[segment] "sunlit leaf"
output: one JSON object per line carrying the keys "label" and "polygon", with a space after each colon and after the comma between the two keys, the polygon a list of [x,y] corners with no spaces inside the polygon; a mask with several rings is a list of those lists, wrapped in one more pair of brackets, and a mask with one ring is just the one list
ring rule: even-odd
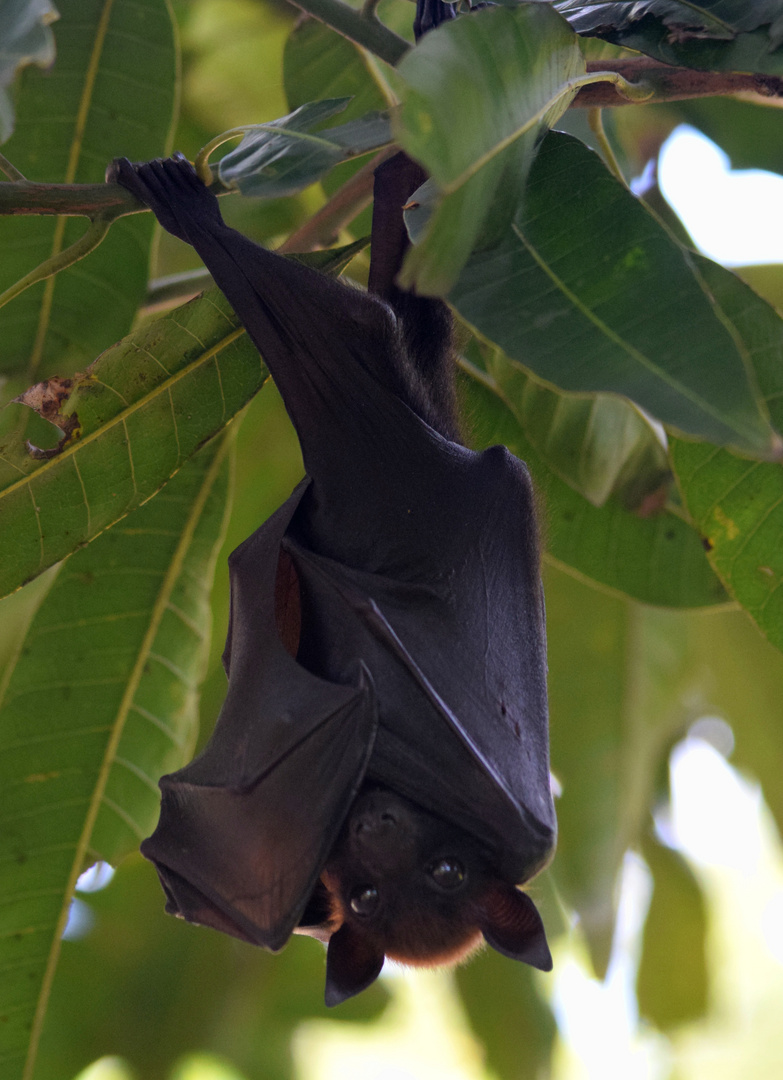
{"label": "sunlit leaf", "polygon": [[[672,460],[687,510],[710,545],[709,559],[731,594],[742,604],[773,643],[783,649],[783,465],[751,461],[714,446],[674,440],[671,449]],[[763,397],[777,426],[783,426],[783,323],[777,313],[734,275],[702,258],[698,263],[710,288],[748,346]]]}
{"label": "sunlit leaf", "polygon": [[783,656],[761,634],[744,611],[691,612],[688,616],[688,647],[693,657],[692,666],[702,672],[701,686],[697,700],[702,715],[714,715],[725,719],[732,729],[736,742],[731,758],[732,764],[756,777],[761,784],[765,799],[783,836],[783,785],[779,782],[783,771],[783,726],[780,722],[780,711],[783,698]]}
{"label": "sunlit leaf", "polygon": [[[17,98],[17,130],[4,148],[4,154],[30,181],[90,183],[103,181],[106,166],[116,155],[142,161],[165,153],[174,116],[177,55],[167,0],[57,0],[61,18],[54,26],[59,56],[52,72],[27,71]],[[126,217],[115,223],[105,241],[85,259],[47,281],[30,288],[0,310],[0,371],[25,375],[27,383],[56,374],[65,375],[88,364],[103,349],[127,333],[146,289],[153,220],[149,214]],[[0,292],[83,234],[87,225],[84,218],[0,216]]]}
{"label": "sunlit leaf", "polygon": [[[733,170],[762,169],[783,173],[783,150],[778,137],[780,129],[780,111],[773,105],[767,105],[757,98],[752,102],[735,98],[714,97],[667,103],[666,109],[676,122],[690,124],[701,131],[727,154]],[[744,275],[745,267],[734,269]]]}
{"label": "sunlit leaf", "polygon": [[653,892],[643,932],[641,959],[637,975],[636,989],[641,1017],[662,1031],[669,1031],[705,1016],[708,1007],[709,976],[707,965],[707,919],[706,900],[697,879],[682,855],[647,836],[642,844],[641,851],[653,877]]}
{"label": "sunlit leaf", "polygon": [[646,498],[665,491],[665,485],[670,474],[665,447],[646,419],[624,399],[606,394],[583,395],[567,394],[533,380],[521,366],[510,361],[498,349],[488,352],[486,364],[504,399],[519,420],[529,440],[552,471],[596,506],[602,506],[613,493],[626,508],[634,510],[643,505]]}
{"label": "sunlit leaf", "polygon": [[[4,556],[0,566],[0,596],[11,591],[93,538],[154,494],[199,447],[223,428],[256,393],[267,376],[266,367],[221,292],[214,289],[147,325],[104,353],[87,371],[64,384],[55,382],[33,388],[26,400],[45,411],[52,398],[61,407],[56,422],[70,433],[70,441],[51,457],[34,456],[18,435],[0,443],[0,526],[4,539]],[[296,258],[334,274],[365,244],[361,241],[339,249]],[[8,410],[23,410],[23,405],[12,405]]]}
{"label": "sunlit leaf", "polygon": [[538,1080],[549,1073],[556,1032],[556,1024],[544,990],[551,975],[542,976],[527,965],[511,962],[491,950],[487,950],[468,964],[457,969],[456,981],[473,1030],[484,1047],[486,1065],[499,1080]]}
{"label": "sunlit leaf", "polygon": [[[344,122],[357,120],[369,113],[376,113],[388,107],[389,103],[381,89],[365,52],[323,23],[311,18],[302,20],[290,34],[285,47],[283,70],[284,85],[290,108],[296,108],[310,100],[348,96],[352,98],[344,113]],[[336,166],[330,173],[322,178],[323,189],[330,195],[356,171],[362,162],[350,161]]]}
{"label": "sunlit leaf", "polygon": [[566,903],[578,911],[596,972],[603,976],[608,964],[614,930],[617,876],[626,850],[636,845],[647,824],[655,792],[656,778],[673,739],[693,717],[694,691],[704,673],[687,649],[689,628],[686,614],[656,610],[608,596],[548,568],[545,578],[547,607],[552,769],[564,791],[557,802],[559,828],[558,851],[551,870]]}
{"label": "sunlit leaf", "polygon": [[152,829],[158,805],[157,777],[185,761],[195,741],[197,687],[203,675],[209,640],[208,597],[224,520],[228,477],[226,440],[206,448],[160,496],[66,563],[32,622],[0,703],[0,787],[3,793],[0,832],[3,903],[0,964],[6,973],[0,993],[0,1012],[14,1018],[0,1030],[0,1056],[4,1077],[13,1080],[33,1058],[76,877],[95,858],[117,861]]}
{"label": "sunlit leaf", "polygon": [[153,867],[135,855],[124,861],[110,887],[88,899],[96,915],[95,929],[79,942],[64,942],[34,1080],[62,1080],[109,1048],[129,1061],[139,1079],[168,1076],[177,1061],[195,1048],[219,1055],[255,1080],[263,1065],[263,1080],[291,1080],[292,1070],[291,1035],[302,1020],[312,1018],[355,1023],[376,1018],[389,1000],[382,981],[342,1006],[337,1015],[323,1004],[324,949],[317,941],[296,937],[276,956],[208,929],[186,925],[164,913],[164,898]]}

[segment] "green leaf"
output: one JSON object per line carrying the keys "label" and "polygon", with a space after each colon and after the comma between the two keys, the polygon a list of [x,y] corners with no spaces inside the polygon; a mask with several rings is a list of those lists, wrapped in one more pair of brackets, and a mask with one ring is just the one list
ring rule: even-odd
{"label": "green leaf", "polygon": [[614,927],[617,877],[625,851],[637,845],[649,818],[657,776],[673,739],[691,717],[696,686],[705,669],[693,664],[689,646],[689,622],[685,613],[660,611],[608,596],[548,568],[545,576],[549,670],[552,770],[564,789],[557,805],[559,828],[558,851],[551,870],[565,901],[579,912],[597,974],[603,976],[609,959]]}
{"label": "green leaf", "polygon": [[243,195],[273,198],[294,194],[318,180],[335,165],[386,145],[392,139],[389,117],[383,113],[370,113],[349,123],[313,133],[311,129],[347,106],[348,98],[339,98],[307,103],[287,116],[269,123],[256,125],[249,129],[239,146],[221,159],[218,170],[221,182],[228,187],[236,187]]}
{"label": "green leaf", "polygon": [[625,601],[602,594],[549,568],[545,577],[547,616],[552,770],[563,791],[557,802],[558,826],[558,850],[551,870],[566,903],[578,912],[596,970],[601,975],[607,968],[614,929],[616,881],[625,847],[634,835],[629,822],[621,818],[622,751],[628,636],[629,605]]}
{"label": "green leaf", "polygon": [[548,979],[524,964],[513,964],[489,948],[455,972],[457,985],[474,1032],[484,1048],[487,1069],[500,1080],[536,1080],[549,1075],[557,1028],[554,1016],[542,990]]}
{"label": "green leaf", "polygon": [[94,859],[120,860],[152,828],[158,809],[157,777],[187,760],[195,739],[197,688],[203,675],[209,640],[208,598],[225,516],[228,478],[227,441],[207,447],[157,498],[65,564],[32,622],[22,651],[5,685],[0,714],[0,861],[4,899],[0,951],[3,974],[0,1011],[10,1019],[0,1030],[0,1058],[4,1077],[13,1080],[33,1062],[70,901],[78,874]]}
{"label": "green leaf", "polygon": [[779,455],[781,442],[770,426],[767,411],[757,391],[751,360],[742,335],[703,277],[706,263],[682,247],[605,168],[598,157],[576,140],[561,133],[550,133],[538,152],[518,214],[498,244],[473,255],[449,297],[465,320],[514,360],[565,391],[609,391],[628,397],[662,422],[694,436],[737,447],[758,457]]}
{"label": "green leaf", "polygon": [[739,610],[691,613],[688,617],[689,636],[688,647],[693,658],[691,667],[701,673],[701,687],[697,698],[698,710],[694,716],[711,715],[723,717],[731,727],[736,741],[731,764],[754,775],[761,784],[765,800],[775,819],[779,831],[783,836],[783,785],[779,782],[783,771],[783,726],[780,722],[780,704],[783,699],[783,656],[762,635],[745,613]]}
{"label": "green leaf", "polygon": [[[345,111],[344,120],[349,123],[371,113],[378,113],[389,106],[389,102],[382,91],[376,73],[365,52],[325,24],[311,18],[300,21],[288,37],[284,51],[283,74],[286,95],[291,108],[296,108],[308,101],[323,97],[349,96],[351,100]],[[353,160],[336,166],[334,170],[322,179],[324,189],[329,196],[355,172],[359,165]]]}
{"label": "green leaf", "polygon": [[477,242],[507,226],[541,135],[566,110],[577,89],[568,82],[586,71],[577,40],[562,19],[542,4],[522,4],[513,10],[497,8],[445,23],[427,35],[401,60],[392,80],[404,100],[395,124],[398,143],[427,168],[438,193],[425,238],[409,253],[400,279],[423,294],[446,295]]}
{"label": "green leaf", "polygon": [[579,33],[594,34],[618,45],[645,53],[668,64],[706,70],[754,72],[776,75],[783,72],[783,52],[779,47],[783,38],[783,8],[777,0],[701,0],[700,4],[685,0],[649,0],[643,3],[581,3],[577,0],[559,0],[555,5]]}
{"label": "green leaf", "polygon": [[590,580],[647,603],[675,607],[705,606],[725,601],[726,593],[709,566],[698,534],[686,521],[669,510],[644,519],[628,512],[612,497],[601,507],[594,506],[549,469],[532,445],[510,409],[491,387],[465,377],[461,382],[467,416],[472,428],[472,444],[479,448],[502,442],[528,464],[540,499],[542,528],[548,558]]}
{"label": "green leaf", "polygon": [[[17,130],[3,152],[30,180],[45,182],[99,183],[110,160],[122,155],[141,161],[158,156],[166,150],[175,109],[177,55],[167,0],[57,0],[61,18],[55,27],[59,60],[51,73],[27,70],[17,101]],[[150,214],[125,217],[114,224],[106,240],[86,258],[55,277],[29,289],[0,310],[0,370],[23,375],[26,382],[86,366],[101,350],[127,333],[146,291],[153,220]],[[8,216],[0,217],[0,292],[48,258],[71,244],[86,230],[79,218]]]}
{"label": "green leaf", "polygon": [[49,25],[58,18],[58,13],[51,0],[7,0],[0,11],[0,113],[0,144],[12,134],[14,123],[14,111],[13,100],[7,89],[13,82],[19,70],[31,63],[47,69],[55,60],[55,40]]}
{"label": "green leaf", "polygon": [[280,955],[273,955],[209,929],[189,926],[164,913],[164,896],[152,865],[134,855],[123,862],[109,888],[84,898],[95,914],[95,928],[81,941],[64,942],[34,1080],[62,1080],[108,1050],[129,1060],[138,1080],[168,1077],[176,1061],[194,1048],[222,1055],[254,1080],[293,1080],[291,1041],[295,1030],[303,1020],[356,1023],[376,1018],[389,999],[382,980],[335,1011],[327,1011],[323,1001],[324,949],[317,941],[295,936]]}
{"label": "green leaf", "polygon": [[[775,106],[762,104],[763,99],[757,98],[753,102],[727,97],[712,97],[667,103],[666,108],[674,122],[690,124],[700,130],[729,156],[732,170],[764,169],[783,173],[783,147],[780,142],[780,112]],[[734,270],[744,276],[745,266]]]}
{"label": "green leaf", "polygon": [[[4,538],[4,557],[0,565],[0,597],[21,585],[90,540],[154,494],[198,448],[222,429],[252,398],[267,377],[266,367],[222,293],[215,288],[147,325],[105,352],[85,373],[65,382],[54,380],[31,388],[22,399],[70,433],[58,450],[31,453],[17,432],[0,443],[0,533]],[[329,274],[337,274],[368,241],[361,240],[343,247],[296,257],[300,261]],[[21,405],[11,405],[5,412],[21,409]]]}
{"label": "green leaf", "polygon": [[[746,609],[774,645],[783,648],[783,465],[751,461],[714,446],[672,440],[671,457],[683,499],[690,515],[710,546],[709,560],[731,594]],[[783,324],[774,309],[759,298],[734,275],[703,258],[698,261],[706,282],[748,346],[761,391],[776,426],[783,426]]]}
{"label": "green leaf", "polygon": [[215,289],[149,324],[106,352],[65,390],[60,424],[77,423],[78,436],[47,460],[33,457],[16,439],[0,447],[0,531],[4,537],[4,556],[0,570],[0,596],[8,592],[89,541],[155,493],[199,447],[222,428],[259,389],[267,375],[262,360],[220,292]]}
{"label": "green leaf", "polygon": [[734,0],[638,0],[630,4],[626,2],[600,2],[586,3],[582,0],[556,0],[555,6],[578,32],[605,31],[624,31],[645,19],[657,19],[672,35],[684,41],[690,37],[728,39],[741,32],[751,31],[764,26],[769,28],[770,48],[781,40],[781,27],[769,27],[783,15],[783,6],[779,0]]}
{"label": "green leaf", "polygon": [[646,419],[624,399],[604,394],[578,395],[563,393],[538,382],[496,348],[487,357],[487,369],[533,445],[549,468],[595,506],[603,506],[613,493],[627,509],[635,510],[648,497],[660,492],[670,475],[666,449]]}
{"label": "green leaf", "polygon": [[643,933],[641,959],[636,982],[636,991],[641,1017],[662,1031],[669,1032],[682,1025],[702,1018],[707,1012],[709,993],[709,975],[707,967],[707,920],[706,901],[698,881],[685,859],[677,852],[660,844],[648,835],[642,843],[641,852],[653,876],[653,892]]}

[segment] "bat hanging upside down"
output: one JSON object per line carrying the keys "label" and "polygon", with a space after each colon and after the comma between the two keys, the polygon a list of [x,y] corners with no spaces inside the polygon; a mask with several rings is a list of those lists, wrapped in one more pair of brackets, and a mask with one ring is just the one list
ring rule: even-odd
{"label": "bat hanging upside down", "polygon": [[109,174],[151,208],[165,229],[193,245],[258,347],[283,397],[301,444],[307,476],[283,505],[230,556],[231,616],[224,658],[229,691],[205,751],[184,769],[163,778],[160,823],[141,850],[157,867],[171,912],[275,951],[297,930],[327,941],[326,1002],[333,1006],[371,985],[388,957],[413,965],[451,964],[484,941],[505,955],[548,971],[552,966],[543,926],[532,900],[517,888],[543,868],[553,852],[556,828],[549,780],[544,612],[533,498],[528,471],[504,446],[475,453],[458,442],[448,308],[443,302],[402,292],[393,284],[406,244],[401,209],[425,175],[401,153],[376,172],[370,291],[363,293],[264,249],[223,224],[217,201],[183,157],[137,165],[118,159]]}

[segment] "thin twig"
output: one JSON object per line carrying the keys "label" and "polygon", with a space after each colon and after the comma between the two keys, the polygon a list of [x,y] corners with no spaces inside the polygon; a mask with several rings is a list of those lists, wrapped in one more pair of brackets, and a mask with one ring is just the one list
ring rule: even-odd
{"label": "thin twig", "polygon": [[291,0],[297,7],[329,26],[345,37],[353,41],[393,66],[397,64],[410,48],[409,43],[390,30],[375,18],[368,18],[339,0]]}

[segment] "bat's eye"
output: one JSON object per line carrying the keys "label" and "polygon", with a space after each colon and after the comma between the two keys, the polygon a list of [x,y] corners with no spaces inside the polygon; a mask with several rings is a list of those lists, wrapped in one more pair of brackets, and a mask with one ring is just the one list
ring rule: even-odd
{"label": "bat's eye", "polygon": [[364,886],[354,891],[350,898],[350,906],[353,912],[361,917],[368,917],[372,915],[377,908],[379,899],[378,890],[372,886]]}
{"label": "bat's eye", "polygon": [[466,870],[458,860],[446,858],[440,861],[430,868],[429,873],[435,884],[442,890],[452,891],[461,887],[466,877]]}

